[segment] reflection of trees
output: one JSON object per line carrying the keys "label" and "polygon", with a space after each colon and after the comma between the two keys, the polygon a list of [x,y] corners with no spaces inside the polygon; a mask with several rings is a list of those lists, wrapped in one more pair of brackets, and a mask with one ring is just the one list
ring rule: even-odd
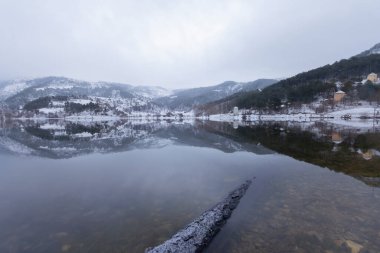
{"label": "reflection of trees", "polygon": [[69,135],[86,132],[89,133],[93,134],[100,133],[103,128],[104,130],[106,125],[98,123],[93,124],[89,125],[84,125],[77,123],[70,123],[65,126],[66,133]]}
{"label": "reflection of trees", "polygon": [[332,130],[325,126],[323,129],[323,134],[319,134],[293,127],[289,127],[286,123],[282,124],[280,123],[241,127],[236,130],[230,125],[225,123],[223,127],[213,124],[209,124],[209,129],[238,138],[247,142],[260,143],[266,147],[279,153],[287,155],[296,159],[341,172],[357,177],[380,177],[380,157],[375,155],[374,150],[380,150],[380,133],[373,133],[357,134],[350,131],[332,135]]}
{"label": "reflection of trees", "polygon": [[[126,122],[122,121],[114,122],[71,122],[59,123],[52,121],[48,124],[57,124],[61,129],[49,129],[43,128],[41,123],[29,122],[13,122],[6,131],[6,136],[34,150],[34,155],[56,158],[65,158],[98,151],[105,152],[116,152],[125,151],[137,148],[152,148],[158,140],[163,139],[175,140],[175,143],[180,144],[218,149],[227,152],[246,151],[261,154],[267,154],[273,151],[290,156],[296,159],[344,173],[357,177],[380,177],[380,133],[373,132],[359,134],[350,130],[338,131],[329,125],[323,123],[319,123],[303,128],[287,123],[270,123],[240,126],[235,130],[233,125],[228,123],[208,122],[199,123],[195,125],[185,124],[172,124],[168,122]],[[66,152],[53,151],[70,147],[72,153]],[[82,139],[79,134],[84,132],[92,134]]]}

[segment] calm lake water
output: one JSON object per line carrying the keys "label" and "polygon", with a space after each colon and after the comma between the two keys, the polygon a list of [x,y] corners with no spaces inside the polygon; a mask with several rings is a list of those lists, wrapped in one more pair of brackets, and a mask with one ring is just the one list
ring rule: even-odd
{"label": "calm lake water", "polygon": [[318,123],[298,124],[293,123],[239,124],[208,122],[67,122],[61,121],[39,122],[3,122],[0,131],[0,253],[85,252],[143,252],[148,247],[158,245],[219,201],[243,181],[255,177],[253,183],[225,226],[208,247],[207,252],[380,252],[380,131],[374,127],[359,129]]}

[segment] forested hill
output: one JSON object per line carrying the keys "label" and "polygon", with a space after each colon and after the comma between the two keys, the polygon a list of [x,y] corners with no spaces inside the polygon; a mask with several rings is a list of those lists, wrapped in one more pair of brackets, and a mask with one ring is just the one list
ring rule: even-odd
{"label": "forested hill", "polygon": [[254,81],[248,82],[241,82],[227,81],[222,83],[218,85],[203,87],[193,88],[181,90],[175,90],[171,95],[159,98],[154,101],[157,105],[165,106],[171,109],[189,110],[195,106],[204,104],[224,98],[236,93],[244,91],[246,92],[265,88],[279,81],[278,80],[270,79],[259,79]]}
{"label": "forested hill", "polygon": [[374,54],[362,57],[353,57],[349,59],[345,59],[307,72],[302,73],[290,78],[281,81],[262,90],[262,92],[256,91],[239,93],[234,95],[207,105],[201,108],[211,113],[230,111],[232,107],[237,106],[240,108],[255,108],[260,109],[265,108],[274,109],[278,109],[284,101],[291,105],[299,103],[309,103],[313,101],[319,96],[326,96],[336,90],[335,83],[336,81],[353,83],[362,81],[370,72],[380,73],[380,54]]}

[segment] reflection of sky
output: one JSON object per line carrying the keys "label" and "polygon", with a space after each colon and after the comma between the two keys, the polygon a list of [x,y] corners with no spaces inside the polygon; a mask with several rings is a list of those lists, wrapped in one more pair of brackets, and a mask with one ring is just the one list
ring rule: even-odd
{"label": "reflection of sky", "polygon": [[[115,250],[130,252],[142,252],[147,247],[159,244],[200,214],[212,206],[243,181],[255,175],[256,179],[230,220],[210,248],[210,252],[220,252],[221,247],[227,249],[239,249],[243,252],[250,252],[259,232],[262,240],[284,248],[297,245],[310,253],[317,247],[319,252],[326,251],[333,240],[342,238],[352,239],[377,253],[379,246],[374,238],[379,230],[378,214],[380,194],[379,189],[370,187],[354,178],[278,154],[257,155],[251,152],[242,151],[226,153],[216,145],[206,146],[198,145],[215,140],[198,132],[192,134],[173,128],[168,131],[155,131],[160,140],[171,139],[160,146],[155,142],[145,142],[144,148],[103,154],[96,153],[65,159],[51,159],[35,156],[17,156],[0,153],[0,252],[5,252],[11,247],[18,253],[25,247],[30,252],[58,252],[69,247],[74,252],[84,249],[93,252],[105,252]],[[324,242],[312,242],[311,246],[299,245],[299,239],[311,232],[324,235]],[[261,243],[261,252],[273,252],[269,245]],[[195,140],[193,135],[200,135]]]}
{"label": "reflection of sky", "polygon": [[[72,242],[74,248],[84,241],[87,247],[97,241],[97,236],[101,236],[101,242],[112,243],[114,235],[121,241],[115,247],[125,244],[129,247],[127,252],[142,252],[142,248],[159,243],[159,234],[168,235],[214,204],[242,181],[266,172],[263,168],[269,164],[275,164],[277,159],[268,160],[267,156],[258,156],[251,153],[241,152],[230,154],[207,148],[200,148],[171,145],[160,149],[147,149],[111,154],[95,154],[64,160],[56,160],[32,157],[0,156],[4,165],[0,171],[0,198],[3,203],[0,207],[0,251],[3,252],[12,236],[32,246],[39,242],[52,252],[61,243],[58,239],[51,241],[45,238],[64,232],[71,235],[64,239]],[[99,250],[108,247],[99,245]],[[135,251],[134,247],[141,247]],[[141,242],[141,236],[145,241]],[[129,238],[126,242],[123,238]]]}

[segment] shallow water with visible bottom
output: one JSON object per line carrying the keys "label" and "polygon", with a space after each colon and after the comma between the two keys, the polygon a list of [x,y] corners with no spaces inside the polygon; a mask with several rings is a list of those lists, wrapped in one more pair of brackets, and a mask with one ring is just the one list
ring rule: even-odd
{"label": "shallow water with visible bottom", "polygon": [[[2,129],[0,142],[3,146],[0,151],[0,252],[39,252],[143,252],[147,248],[161,243],[219,201],[243,181],[255,177],[253,183],[228,221],[204,252],[380,252],[380,189],[376,185],[379,167],[378,142],[372,136],[362,145],[364,136],[377,132],[361,133],[345,129],[339,131],[342,140],[336,141],[331,129],[316,132],[314,128],[272,125],[258,126],[241,126],[236,130],[230,124],[214,123],[179,124],[169,123],[149,123],[149,127],[131,123],[107,123],[96,128],[98,132],[91,132],[92,137],[83,137],[66,129],[67,138],[62,138],[62,128],[50,129],[50,133],[38,131],[47,127],[21,122]],[[360,160],[361,167],[356,170],[348,165]],[[87,129],[94,123],[87,123]]]}

